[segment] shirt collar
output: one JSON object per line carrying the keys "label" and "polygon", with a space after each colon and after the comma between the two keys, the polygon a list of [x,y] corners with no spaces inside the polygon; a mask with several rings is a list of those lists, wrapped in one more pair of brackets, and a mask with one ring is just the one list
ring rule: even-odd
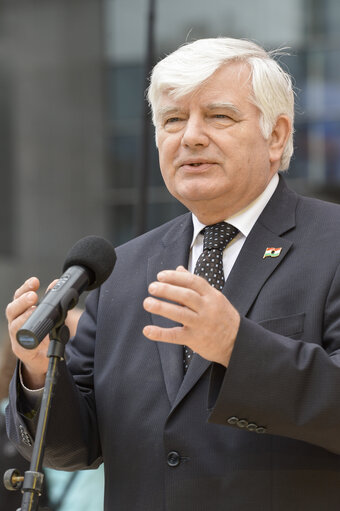
{"label": "shirt collar", "polygon": [[[223,221],[229,223],[235,227],[236,227],[246,238],[275,191],[279,181],[279,178],[276,172],[265,189],[257,198],[244,209]],[[191,246],[192,247],[198,235],[205,226],[205,225],[200,222],[194,214],[192,214],[193,226],[193,236]]]}

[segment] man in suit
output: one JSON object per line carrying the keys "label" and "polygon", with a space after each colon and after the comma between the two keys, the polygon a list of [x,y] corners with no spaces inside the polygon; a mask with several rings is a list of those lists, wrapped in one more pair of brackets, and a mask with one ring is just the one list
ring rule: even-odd
{"label": "man in suit", "polygon": [[[105,509],[147,511],[243,511],[251,506],[256,511],[338,510],[340,493],[340,207],[299,196],[288,189],[278,171],[287,169],[293,148],[292,142],[294,102],[290,78],[263,49],[248,41],[220,38],[197,41],[180,48],[160,62],[153,71],[149,93],[152,106],[162,174],[169,191],[192,211],[118,248],[116,268],[103,286],[90,294],[75,337],[67,346],[67,365],[63,363],[47,438],[45,464],[71,470],[105,464],[106,486]],[[23,362],[12,380],[11,403],[8,412],[8,430],[21,452],[28,457],[36,420],[27,417],[27,411],[38,403],[46,369],[46,341],[34,352],[27,353],[15,342],[15,333],[28,316],[37,298],[38,280],[32,277],[18,289],[7,311],[14,351]],[[230,244],[207,254],[210,235],[220,237],[221,222]]]}

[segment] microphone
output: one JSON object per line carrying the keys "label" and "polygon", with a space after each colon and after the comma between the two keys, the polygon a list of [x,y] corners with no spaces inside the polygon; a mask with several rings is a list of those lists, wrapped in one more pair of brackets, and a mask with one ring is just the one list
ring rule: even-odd
{"label": "microphone", "polygon": [[116,253],[111,243],[99,236],[88,236],[78,241],[68,252],[63,268],[63,273],[56,284],[46,294],[43,299],[25,323],[17,332],[16,337],[19,343],[23,348],[30,349],[36,348],[48,333],[54,328],[62,324],[68,310],[73,308],[78,302],[80,294],[84,291],[97,288],[110,276],[116,261]]}

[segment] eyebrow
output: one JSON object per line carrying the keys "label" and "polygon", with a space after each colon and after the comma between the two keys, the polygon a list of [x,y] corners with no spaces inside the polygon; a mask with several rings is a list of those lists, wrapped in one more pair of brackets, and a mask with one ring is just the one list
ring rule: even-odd
{"label": "eyebrow", "polygon": [[160,108],[159,108],[156,113],[157,117],[163,117],[172,113],[175,113],[180,111],[182,110],[178,107],[174,106],[165,106]]}
{"label": "eyebrow", "polygon": [[242,113],[234,104],[227,102],[220,102],[218,103],[208,104],[206,108],[209,110],[226,109],[231,111],[235,113],[236,115],[240,116],[243,114]]}
{"label": "eyebrow", "polygon": [[[233,104],[228,102],[219,102],[217,103],[213,103],[206,106],[207,110],[225,109],[229,110],[235,113],[236,115],[241,116],[242,114],[240,110]],[[180,112],[181,110],[182,109],[177,106],[165,106],[160,108],[157,112],[157,116],[158,118],[162,118],[170,114]]]}

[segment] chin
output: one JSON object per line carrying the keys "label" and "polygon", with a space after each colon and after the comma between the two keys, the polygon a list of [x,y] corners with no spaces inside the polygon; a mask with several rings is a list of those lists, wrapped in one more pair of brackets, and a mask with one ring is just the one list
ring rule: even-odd
{"label": "chin", "polygon": [[179,187],[177,190],[177,195],[173,194],[179,200],[197,201],[205,201],[214,200],[223,195],[215,189],[210,189],[204,184],[192,186]]}

